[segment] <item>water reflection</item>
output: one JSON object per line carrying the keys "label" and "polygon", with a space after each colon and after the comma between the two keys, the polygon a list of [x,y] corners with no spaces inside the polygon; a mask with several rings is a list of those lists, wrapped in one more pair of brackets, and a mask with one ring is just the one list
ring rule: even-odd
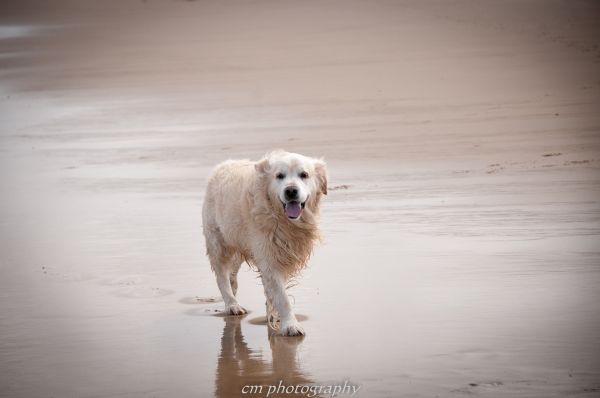
{"label": "water reflection", "polygon": [[[285,386],[307,385],[314,382],[302,372],[297,359],[297,351],[302,342],[304,337],[284,337],[276,335],[268,328],[268,338],[272,355],[271,360],[264,358],[263,352],[251,349],[246,342],[242,332],[241,317],[223,317],[225,323],[221,341],[221,351],[218,359],[215,382],[215,394],[218,398],[241,396],[243,388],[246,396],[253,397],[266,396],[270,386],[277,386],[281,383]],[[286,393],[281,394],[271,391],[268,397],[286,396],[295,395]],[[251,386],[263,386],[255,389]]]}

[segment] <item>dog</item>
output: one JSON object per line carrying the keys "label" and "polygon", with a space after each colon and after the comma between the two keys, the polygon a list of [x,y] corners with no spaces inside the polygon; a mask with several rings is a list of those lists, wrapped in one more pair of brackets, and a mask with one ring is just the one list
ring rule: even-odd
{"label": "dog", "polygon": [[259,271],[266,295],[268,316],[271,309],[278,314],[280,323],[280,335],[295,336],[306,334],[297,320],[286,292],[287,283],[304,268],[312,252],[315,241],[319,240],[319,209],[322,196],[327,194],[327,169],[324,160],[278,150],[267,154],[260,161],[232,160],[219,164],[209,177],[203,207],[203,231],[206,242],[206,251],[225,305],[225,313],[232,315],[242,315],[247,312],[237,301],[237,274],[244,260]]}

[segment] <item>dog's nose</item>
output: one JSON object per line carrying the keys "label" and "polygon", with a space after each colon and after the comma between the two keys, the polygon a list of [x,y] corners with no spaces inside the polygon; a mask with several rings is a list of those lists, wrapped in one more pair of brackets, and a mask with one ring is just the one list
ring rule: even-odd
{"label": "dog's nose", "polygon": [[288,186],[290,187],[286,187],[284,191],[285,197],[288,200],[294,200],[298,198],[298,188],[294,186]]}

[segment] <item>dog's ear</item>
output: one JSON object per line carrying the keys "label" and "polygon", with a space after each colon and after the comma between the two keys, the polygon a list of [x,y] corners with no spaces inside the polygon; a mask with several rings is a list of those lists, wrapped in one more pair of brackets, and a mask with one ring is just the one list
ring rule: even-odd
{"label": "dog's ear", "polygon": [[269,169],[270,165],[269,161],[269,157],[265,157],[256,163],[255,164],[255,169],[258,173],[263,174],[267,173]]}
{"label": "dog's ear", "polygon": [[315,166],[315,171],[317,180],[321,191],[324,195],[327,195],[327,169],[326,164],[323,159],[318,159],[315,163],[314,168]]}

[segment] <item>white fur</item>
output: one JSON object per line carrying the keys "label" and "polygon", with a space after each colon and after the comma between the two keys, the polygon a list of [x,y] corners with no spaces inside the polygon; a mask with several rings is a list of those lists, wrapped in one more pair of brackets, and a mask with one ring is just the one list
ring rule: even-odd
{"label": "white fur", "polygon": [[[272,306],[279,315],[281,323],[280,333],[284,335],[305,335],[304,331],[297,321],[286,292],[287,282],[304,267],[312,251],[314,241],[319,238],[318,229],[319,207],[321,196],[327,193],[326,164],[321,160],[276,150],[257,162],[245,160],[224,162],[216,167],[209,179],[203,209],[203,227],[209,259],[225,304],[226,313],[240,315],[247,312],[236,300],[237,282],[237,273],[243,261],[255,266],[260,272],[267,300],[267,307]],[[303,211],[297,219],[290,219],[283,210],[286,203],[284,190],[292,185],[298,189],[298,202],[303,202]]]}

